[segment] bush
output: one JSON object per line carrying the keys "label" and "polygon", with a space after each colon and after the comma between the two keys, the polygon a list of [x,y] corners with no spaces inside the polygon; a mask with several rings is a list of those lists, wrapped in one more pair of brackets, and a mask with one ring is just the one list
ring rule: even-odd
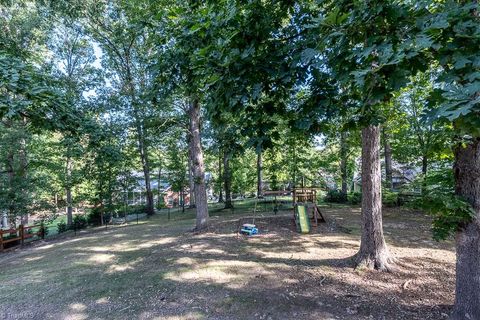
{"label": "bush", "polygon": [[394,207],[398,206],[398,193],[392,192],[387,190],[383,190],[382,195],[382,204],[386,207]]}
{"label": "bush", "polygon": [[361,204],[362,194],[359,192],[350,192],[348,195],[348,202],[353,205],[357,205]]}
{"label": "bush", "polygon": [[[73,218],[73,222],[71,226],[67,226],[66,222],[62,221],[57,224],[57,229],[58,233],[62,233],[67,231],[70,230],[77,230],[86,228],[88,224],[87,219],[87,217],[83,215],[75,215]],[[45,236],[46,235],[48,234],[48,229],[45,228],[46,230]]]}
{"label": "bush", "polygon": [[57,224],[57,229],[58,233],[62,233],[67,231],[68,230],[67,225],[64,221],[62,221]]}
{"label": "bush", "polygon": [[93,208],[86,218],[88,224],[93,225],[100,225],[101,223],[101,209],[99,208]]}
{"label": "bush", "polygon": [[[385,190],[383,190],[382,193],[382,204],[386,207],[394,207],[399,205],[398,193],[393,192]],[[362,196],[361,192],[352,192],[348,194],[348,203],[353,205],[357,205],[361,204]]]}
{"label": "bush", "polygon": [[156,205],[155,203],[157,209],[161,209],[166,207],[166,205],[164,201],[164,199],[165,198],[161,197],[159,203],[157,200]]}
{"label": "bush", "polygon": [[325,198],[325,202],[336,203],[345,203],[347,200],[344,194],[339,190],[338,190],[333,189],[328,191],[326,196]]}
{"label": "bush", "polygon": [[141,214],[146,213],[147,209],[146,205],[141,205],[137,206],[129,208],[128,214]]}
{"label": "bush", "polygon": [[75,215],[73,219],[73,229],[75,229],[77,230],[86,228],[88,223],[87,221],[87,217],[86,217],[83,215]]}

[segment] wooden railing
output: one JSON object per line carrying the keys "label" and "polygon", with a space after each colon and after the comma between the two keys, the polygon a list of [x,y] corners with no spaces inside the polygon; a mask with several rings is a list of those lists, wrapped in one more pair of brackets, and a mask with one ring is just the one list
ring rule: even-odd
{"label": "wooden railing", "polygon": [[[21,245],[23,246],[26,240],[30,239],[34,239],[35,237],[39,238],[44,239],[45,235],[44,228],[41,226],[26,226],[20,225],[17,229],[0,230],[0,252],[3,252],[6,248],[6,244],[12,243],[16,243],[16,244],[8,246],[8,249],[11,249]],[[37,232],[33,230],[38,228]]]}
{"label": "wooden railing", "polygon": [[312,187],[313,188],[309,188],[305,187],[306,188],[294,188],[293,191],[293,200],[294,204],[299,203],[309,202],[310,203],[316,203],[317,201],[317,189]]}

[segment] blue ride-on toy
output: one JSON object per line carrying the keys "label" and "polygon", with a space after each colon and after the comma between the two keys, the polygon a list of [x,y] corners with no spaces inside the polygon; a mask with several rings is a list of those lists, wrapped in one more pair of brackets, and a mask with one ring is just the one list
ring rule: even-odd
{"label": "blue ride-on toy", "polygon": [[240,233],[243,234],[251,236],[251,235],[258,234],[258,228],[253,224],[243,224],[242,229],[241,227]]}

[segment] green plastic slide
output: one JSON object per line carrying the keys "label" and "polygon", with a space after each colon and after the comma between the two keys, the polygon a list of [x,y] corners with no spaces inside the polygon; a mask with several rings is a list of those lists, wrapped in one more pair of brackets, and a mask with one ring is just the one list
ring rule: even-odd
{"label": "green plastic slide", "polygon": [[310,231],[310,223],[308,215],[306,206],[299,205],[297,206],[296,207],[296,218],[297,228],[299,232],[304,233],[309,233]]}

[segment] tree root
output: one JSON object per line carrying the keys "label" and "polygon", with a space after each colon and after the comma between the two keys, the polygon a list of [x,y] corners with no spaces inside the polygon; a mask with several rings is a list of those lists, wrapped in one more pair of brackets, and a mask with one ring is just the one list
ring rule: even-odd
{"label": "tree root", "polygon": [[398,272],[398,267],[396,266],[397,260],[393,257],[387,252],[379,254],[375,257],[371,255],[367,254],[361,254],[359,251],[353,258],[355,266],[355,269],[376,270],[386,272]]}

